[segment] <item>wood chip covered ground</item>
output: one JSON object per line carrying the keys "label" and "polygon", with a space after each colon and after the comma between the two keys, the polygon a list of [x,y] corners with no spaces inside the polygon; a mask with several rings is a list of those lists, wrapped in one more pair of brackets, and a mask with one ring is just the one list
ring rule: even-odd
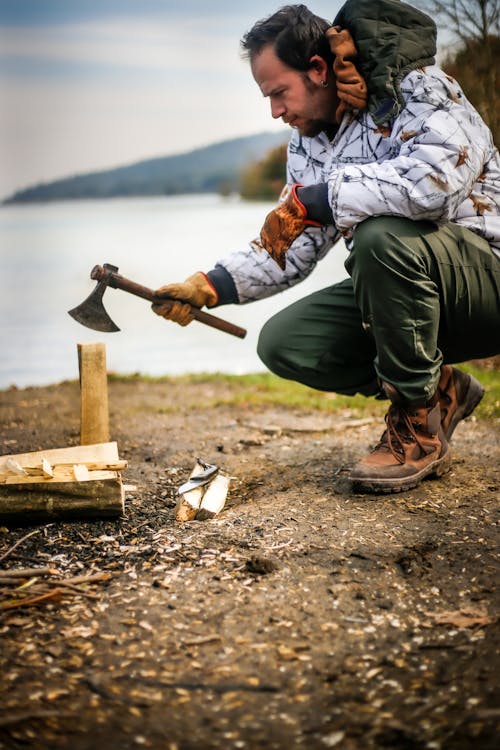
{"label": "wood chip covered ground", "polygon": [[[371,749],[489,750],[500,745],[498,547],[499,423],[469,420],[458,427],[453,440],[453,472],[401,495],[377,497],[352,494],[347,478],[348,469],[381,435],[381,418],[358,418],[346,411],[318,412],[292,407],[236,405],[228,400],[228,382],[161,383],[137,380],[110,382],[110,433],[128,467],[122,474],[127,490],[123,518],[65,521],[0,529],[0,749],[83,750],[94,748],[173,750]],[[79,443],[79,394],[76,382],[0,393],[0,436],[3,454],[43,450]],[[230,491],[223,512],[209,520],[180,523],[174,519],[177,487],[186,481],[198,456],[231,477]]]}

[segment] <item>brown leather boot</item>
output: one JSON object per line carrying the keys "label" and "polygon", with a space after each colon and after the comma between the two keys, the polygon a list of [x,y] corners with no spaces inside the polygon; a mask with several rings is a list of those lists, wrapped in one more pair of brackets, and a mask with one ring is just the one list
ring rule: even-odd
{"label": "brown leather boot", "polygon": [[441,411],[441,426],[446,437],[449,442],[458,423],[470,415],[479,403],[484,395],[484,388],[475,378],[449,365],[442,365],[441,374],[438,386],[438,395]]}
{"label": "brown leather boot", "polygon": [[416,405],[405,401],[393,386],[384,383],[383,387],[392,404],[385,418],[387,427],[379,443],[370,454],[355,465],[350,474],[354,489],[367,492],[382,493],[401,492],[414,487],[424,478],[431,475],[440,476],[449,470],[451,463],[451,455],[446,438],[441,427],[441,410],[437,391],[431,401],[424,404]]}

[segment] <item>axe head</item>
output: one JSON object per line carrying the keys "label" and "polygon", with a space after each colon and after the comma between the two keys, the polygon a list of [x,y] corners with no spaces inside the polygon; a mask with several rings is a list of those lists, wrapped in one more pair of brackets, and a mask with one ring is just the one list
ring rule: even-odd
{"label": "axe head", "polygon": [[108,285],[108,274],[105,272],[117,272],[119,268],[105,263],[103,267],[95,267],[91,274],[91,278],[97,278],[95,273],[98,268],[100,272],[100,279],[92,293],[78,306],[69,311],[68,314],[81,324],[91,329],[104,332],[115,332],[120,330],[109,316],[104,307],[102,299],[105,291]]}

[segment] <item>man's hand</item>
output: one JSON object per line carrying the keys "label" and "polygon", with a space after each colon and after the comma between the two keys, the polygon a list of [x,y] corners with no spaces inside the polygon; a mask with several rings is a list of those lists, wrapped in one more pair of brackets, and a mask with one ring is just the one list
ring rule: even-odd
{"label": "man's hand", "polygon": [[158,297],[165,297],[165,303],[154,303],[151,308],[155,313],[182,326],[188,325],[193,319],[191,306],[199,308],[204,306],[211,307],[217,304],[218,298],[217,292],[206,275],[200,271],[187,278],[184,282],[171,284],[161,287],[153,293]]}
{"label": "man's hand", "polygon": [[298,184],[294,184],[289,191],[286,199],[268,214],[260,233],[260,242],[255,243],[267,251],[283,271],[286,264],[285,255],[291,245],[307,226],[322,227],[320,223],[307,218],[308,211],[297,195],[297,189],[303,187]]}

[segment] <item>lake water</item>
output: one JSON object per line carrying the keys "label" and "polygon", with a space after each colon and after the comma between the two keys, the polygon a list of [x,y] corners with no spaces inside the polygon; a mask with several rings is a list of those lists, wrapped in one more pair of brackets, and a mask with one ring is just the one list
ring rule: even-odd
{"label": "lake water", "polygon": [[347,276],[344,269],[345,249],[343,245],[333,249],[308,279],[292,289],[265,300],[243,306],[231,305],[216,309],[213,313],[248,329],[247,337],[242,340],[195,322],[184,329],[153,314],[148,302],[119,290],[109,289],[104,296],[105,308],[121,330],[115,333],[100,333],[81,327],[66,312],[84,300],[96,284],[89,278],[92,266],[107,262],[117,266],[122,275],[153,289],[170,282],[180,281],[197,270],[209,270],[215,262],[257,235],[266,214],[274,204],[265,202],[249,202],[213,195],[182,196],[51,203],[0,207],[0,318],[0,387],[44,385],[78,377],[77,342],[105,342],[108,370],[121,374],[140,373],[153,375],[180,374],[191,372],[225,372],[239,374],[265,370],[255,351],[260,328],[270,316],[296,299]]}

